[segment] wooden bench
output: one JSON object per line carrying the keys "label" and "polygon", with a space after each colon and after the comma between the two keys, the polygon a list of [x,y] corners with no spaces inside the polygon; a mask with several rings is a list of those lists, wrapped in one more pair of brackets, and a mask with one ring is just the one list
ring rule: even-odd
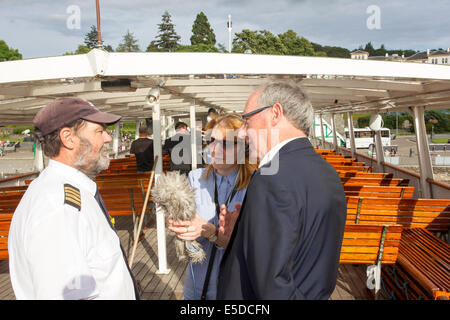
{"label": "wooden bench", "polygon": [[363,224],[399,224],[406,228],[425,228],[430,231],[448,233],[450,225],[450,202],[446,199],[419,199],[379,198],[357,197],[347,196],[347,219],[348,223]]}
{"label": "wooden bench", "polygon": [[435,299],[450,300],[450,246],[425,229],[417,228],[412,229],[405,229],[402,234],[399,250],[397,262],[394,266],[384,266],[382,272],[382,286],[388,296],[395,299],[407,300],[428,299]]}
{"label": "wooden bench", "polygon": [[402,228],[400,225],[373,225],[351,224],[346,224],[343,239],[341,250],[340,259],[340,264],[363,264],[370,265],[368,268],[368,276],[366,284],[368,288],[375,290],[375,298],[377,298],[381,287],[381,266],[385,264],[393,265],[396,262],[400,243]]}
{"label": "wooden bench", "polygon": [[346,196],[366,197],[389,198],[412,198],[414,193],[414,187],[410,186],[368,186],[348,185],[344,185],[344,189]]}
{"label": "wooden bench", "polygon": [[390,173],[376,173],[368,172],[354,171],[336,170],[339,176],[342,177],[350,177],[369,178],[377,178],[392,179],[394,174]]}
{"label": "wooden bench", "polygon": [[345,185],[354,185],[367,186],[371,185],[380,186],[408,186],[409,184],[409,179],[386,178],[376,178],[356,177],[341,177],[341,182]]}
{"label": "wooden bench", "polygon": [[370,167],[364,166],[343,166],[333,165],[333,167],[336,171],[355,172],[371,172],[372,169]]}
{"label": "wooden bench", "polygon": [[8,249],[8,236],[11,222],[12,218],[12,214],[7,214],[3,215],[0,215],[0,260],[4,260],[9,258]]}

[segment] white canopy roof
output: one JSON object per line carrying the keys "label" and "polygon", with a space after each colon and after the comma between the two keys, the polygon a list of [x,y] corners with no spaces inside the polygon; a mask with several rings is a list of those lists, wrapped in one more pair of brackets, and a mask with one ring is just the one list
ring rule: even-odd
{"label": "white canopy roof", "polygon": [[[160,87],[160,111],[165,115],[187,115],[191,105],[195,104],[197,113],[206,112],[210,107],[238,112],[242,111],[249,96],[254,89],[271,80],[280,79],[296,81],[303,86],[317,113],[368,112],[377,110],[381,112],[406,110],[411,106],[424,106],[428,109],[450,108],[450,67],[441,65],[383,61],[357,60],[335,58],[207,53],[109,53],[100,49],[94,49],[87,54],[0,62],[0,125],[17,124],[30,124],[37,111],[55,98],[65,96],[77,96],[87,99],[102,110],[122,115],[124,121],[133,121],[137,119],[151,117],[151,107],[146,105],[145,98],[150,88]],[[126,78],[130,81],[129,91],[110,91],[102,88],[102,81],[111,81]]]}

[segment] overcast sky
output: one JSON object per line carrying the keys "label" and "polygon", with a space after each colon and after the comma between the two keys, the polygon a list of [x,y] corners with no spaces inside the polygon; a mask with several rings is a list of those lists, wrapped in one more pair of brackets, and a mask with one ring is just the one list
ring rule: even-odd
{"label": "overcast sky", "polygon": [[[429,48],[450,48],[450,0],[421,1],[417,0],[288,0],[106,0],[100,0],[102,40],[116,49],[125,33],[130,30],[139,41],[140,48],[144,51],[150,42],[155,39],[162,14],[167,10],[171,15],[176,31],[181,37],[181,44],[190,44],[191,28],[197,14],[201,11],[205,13],[216,35],[217,42],[224,44],[228,49],[228,31],[226,25],[228,14],[232,15],[233,33],[239,32],[243,29],[260,30],[268,30],[275,34],[279,34],[291,29],[311,41],[324,45],[341,46],[352,50],[371,41],[376,49],[383,43],[387,49],[404,49],[425,50]],[[84,36],[96,22],[95,0],[0,0],[0,40],[5,40],[9,46],[19,50],[25,58],[53,56],[76,50],[78,44],[83,44]],[[67,27],[67,21],[74,22],[72,11],[68,12],[72,5],[80,10],[80,29]]]}

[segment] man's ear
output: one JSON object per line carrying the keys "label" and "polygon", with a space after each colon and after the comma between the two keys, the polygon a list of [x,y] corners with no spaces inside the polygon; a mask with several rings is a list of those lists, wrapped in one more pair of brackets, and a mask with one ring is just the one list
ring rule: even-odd
{"label": "man's ear", "polygon": [[283,118],[284,116],[284,112],[282,107],[280,103],[275,103],[272,108],[271,111],[271,116],[272,126],[276,126]]}
{"label": "man's ear", "polygon": [[63,127],[65,128],[61,129],[59,134],[62,145],[63,146],[66,148],[71,150],[75,148],[75,141],[76,137],[72,129],[68,127]]}

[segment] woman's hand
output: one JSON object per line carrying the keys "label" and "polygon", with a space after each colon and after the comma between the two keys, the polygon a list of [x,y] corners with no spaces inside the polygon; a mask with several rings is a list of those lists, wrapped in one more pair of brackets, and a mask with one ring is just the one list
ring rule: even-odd
{"label": "woman's hand", "polygon": [[207,222],[196,213],[194,217],[191,221],[176,221],[172,219],[167,220],[168,224],[167,226],[169,230],[173,231],[179,239],[184,240],[193,241],[197,239],[202,236],[207,237],[215,231],[211,231],[211,227],[215,228],[213,225]]}

